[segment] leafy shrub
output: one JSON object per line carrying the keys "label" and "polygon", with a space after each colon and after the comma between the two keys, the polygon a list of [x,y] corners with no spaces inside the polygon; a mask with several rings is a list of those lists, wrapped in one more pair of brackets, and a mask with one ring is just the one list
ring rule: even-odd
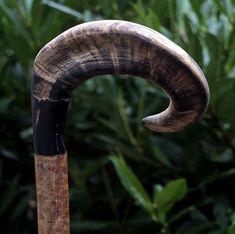
{"label": "leafy shrub", "polygon": [[111,18],[129,20],[143,24],[161,32],[186,50],[202,68],[208,80],[211,93],[211,100],[207,113],[199,123],[182,133],[166,134],[155,134],[143,128],[141,124],[142,117],[160,111],[166,107],[168,100],[164,93],[144,80],[132,77],[108,76],[98,77],[88,81],[74,93],[72,107],[70,111],[67,128],[69,160],[71,223],[71,233],[120,233],[125,234],[140,233],[211,234],[235,234],[234,184],[235,164],[234,158],[235,148],[235,114],[233,108],[235,97],[235,0],[207,0],[203,1],[189,0],[147,0],[115,0],[111,1],[85,0],[63,0],[59,1],[39,0],[1,0],[0,5],[0,122],[0,233],[36,233],[36,210],[30,100],[30,86],[33,60],[41,47],[50,40],[69,27],[86,21]]}

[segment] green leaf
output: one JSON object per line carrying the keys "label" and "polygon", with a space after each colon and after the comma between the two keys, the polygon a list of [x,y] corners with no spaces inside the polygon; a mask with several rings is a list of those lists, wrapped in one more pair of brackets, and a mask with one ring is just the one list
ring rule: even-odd
{"label": "green leaf", "polygon": [[230,212],[228,212],[231,206],[231,204],[227,196],[225,195],[219,195],[221,194],[217,195],[215,200],[214,203],[213,213],[214,213],[215,220],[218,225],[221,229],[226,229],[230,220],[229,213]]}
{"label": "green leaf", "polygon": [[229,226],[227,230],[227,234],[235,234],[235,227],[233,226]]}
{"label": "green leaf", "polygon": [[100,16],[95,16],[90,13],[91,12],[87,10],[83,13],[81,13],[69,7],[59,3],[52,1],[44,1],[43,3],[49,6],[50,7],[55,9],[64,13],[75,17],[80,20],[85,21],[99,20],[102,19]]}
{"label": "green leaf", "polygon": [[154,156],[160,163],[161,163],[165,166],[169,168],[172,168],[172,166],[171,162],[168,158],[162,151],[161,149],[155,146],[154,148],[153,146]]}
{"label": "green leaf", "polygon": [[52,1],[44,1],[43,3],[55,9],[65,13],[73,16],[79,19],[82,19],[83,21],[83,14],[81,14],[81,13],[74,10],[69,7],[63,5],[59,3]]}
{"label": "green leaf", "polygon": [[13,10],[4,3],[6,2],[0,1],[0,13],[2,14],[2,18],[9,22],[9,23],[14,29],[18,34],[23,36],[25,40],[30,40],[30,36],[29,33],[25,27],[24,23],[21,17],[16,10],[16,9]]}
{"label": "green leaf", "polygon": [[31,11],[33,6],[34,0],[24,0],[24,4],[26,9],[28,13],[28,15]]}
{"label": "green leaf", "polygon": [[158,185],[157,184],[154,188],[154,205],[156,208],[160,219],[164,220],[167,213],[174,205],[176,202],[184,198],[188,191],[186,181],[185,179],[178,179],[176,180],[168,182],[164,188],[162,188]]}
{"label": "green leaf", "polygon": [[111,156],[110,159],[113,164],[121,182],[124,187],[127,191],[143,208],[150,213],[152,213],[152,204],[150,198],[139,180],[129,167],[127,165],[124,159],[116,157],[117,156]]}
{"label": "green leaf", "polygon": [[98,231],[106,229],[110,230],[117,229],[117,226],[115,222],[105,222],[93,220],[80,220],[76,222],[73,221],[71,224],[71,227],[72,231],[82,232],[93,231]]}
{"label": "green leaf", "polygon": [[234,211],[231,215],[230,219],[231,219],[232,226],[234,226],[235,228],[235,215]]}
{"label": "green leaf", "polygon": [[18,175],[17,174],[8,185],[7,188],[3,194],[4,195],[0,198],[5,202],[0,204],[0,215],[1,217],[4,213],[9,207],[13,202],[16,196],[17,196],[17,192],[19,183],[20,176]]}
{"label": "green leaf", "polygon": [[157,204],[158,198],[159,200],[159,195],[162,191],[163,190],[163,186],[159,184],[155,184],[157,185],[154,185],[154,190],[153,203],[156,204]]}
{"label": "green leaf", "polygon": [[11,98],[1,98],[0,101],[0,113],[6,111],[6,110],[11,102]]}

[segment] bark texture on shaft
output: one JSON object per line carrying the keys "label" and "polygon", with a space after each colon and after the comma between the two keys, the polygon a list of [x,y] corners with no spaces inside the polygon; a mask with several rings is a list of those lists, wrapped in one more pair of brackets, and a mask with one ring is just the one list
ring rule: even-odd
{"label": "bark texture on shaft", "polygon": [[68,184],[67,161],[67,157],[66,153],[61,155],[49,156],[44,156],[36,155],[35,159],[36,177],[37,200],[38,220],[38,234],[69,234],[69,213],[68,190]]}

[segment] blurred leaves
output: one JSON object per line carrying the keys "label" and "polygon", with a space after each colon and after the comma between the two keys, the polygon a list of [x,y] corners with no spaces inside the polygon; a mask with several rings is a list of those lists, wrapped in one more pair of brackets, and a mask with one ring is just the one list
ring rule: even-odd
{"label": "blurred leaves", "polygon": [[150,198],[146,192],[138,178],[134,174],[131,169],[129,169],[125,162],[122,158],[118,158],[113,156],[110,158],[122,183],[122,184],[132,197],[134,197],[139,204],[150,213],[152,213],[152,204]]}
{"label": "blurred leaves", "polygon": [[11,99],[9,98],[4,98],[0,99],[0,113],[5,111],[8,107],[11,102]]}
{"label": "blurred leaves", "polygon": [[111,156],[110,159],[112,162],[122,184],[127,191],[137,202],[141,206],[149,213],[151,217],[154,221],[163,225],[163,228],[165,228],[165,224],[167,223],[166,218],[167,213],[170,211],[177,201],[179,201],[183,199],[187,193],[187,187],[185,179],[181,179],[173,180],[166,184],[164,187],[158,184],[154,185],[154,191],[153,200],[149,197],[141,182],[127,165],[123,158],[115,156]]}
{"label": "blurred leaves", "polygon": [[[102,233],[141,234],[145,233],[198,234],[235,234],[235,209],[233,188],[235,176],[235,114],[233,110],[235,95],[235,2],[231,0],[166,0],[129,0],[98,1],[94,0],[60,0],[56,1],[42,0],[0,0],[0,7],[0,136],[0,233],[36,233],[35,194],[31,119],[30,88],[33,61],[37,53],[46,43],[65,30],[77,24],[98,19],[123,19],[140,23],[159,31],[184,48],[201,67],[209,83],[211,95],[211,100],[207,113],[195,126],[181,133],[169,134],[154,134],[143,128],[141,121],[142,117],[159,112],[168,106],[168,98],[161,90],[144,80],[128,76],[101,76],[86,82],[74,92],[68,123],[68,143],[70,186],[71,233]],[[108,158],[111,154],[112,166]]]}
{"label": "blurred leaves", "polygon": [[62,4],[52,1],[44,0],[43,3],[55,9],[64,13],[72,16],[77,18],[78,19],[86,22],[94,20],[100,20],[103,18],[99,16],[96,16],[92,15],[90,11],[87,10],[83,13],[77,12],[79,11],[74,10],[71,8]]}
{"label": "blurred leaves", "polygon": [[183,199],[187,193],[187,185],[185,179],[179,179],[168,182],[165,187],[163,187],[159,185],[155,185],[154,188],[154,204],[156,208],[158,215],[160,219],[165,221],[165,217],[168,211],[173,207],[176,202]]}

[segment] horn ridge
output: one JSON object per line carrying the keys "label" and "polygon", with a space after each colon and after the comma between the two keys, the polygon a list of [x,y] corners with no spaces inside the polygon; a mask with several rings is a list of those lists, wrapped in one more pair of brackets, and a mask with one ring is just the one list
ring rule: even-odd
{"label": "horn ridge", "polygon": [[[125,74],[138,76],[148,80],[158,85],[166,91],[170,99],[170,103],[168,108],[160,114],[150,116],[143,119],[144,125],[154,131],[165,132],[179,131],[192,124],[204,113],[207,107],[209,99],[209,89],[205,78],[202,72],[194,60],[181,48],[159,33],[153,30],[141,25],[125,21],[113,20],[105,20],[86,23],[74,27],[66,31],[44,46],[35,59],[34,68],[34,79],[32,87],[33,105],[33,111],[45,114],[45,111],[37,111],[45,108],[49,115],[53,115],[54,105],[60,106],[59,102],[68,102],[72,91],[86,80],[96,75],[111,74]],[[58,134],[65,132],[57,129],[58,125],[64,127],[65,118],[60,118],[57,123],[57,127],[50,127],[51,131],[57,134],[56,143],[54,139],[55,146],[59,143],[64,145],[64,136],[58,138]],[[41,133],[37,135],[38,130],[43,124],[39,117],[36,124],[34,119],[34,129],[36,137],[35,141],[51,141],[53,134],[50,134],[50,139],[46,139]],[[53,147],[47,152],[42,152],[45,154],[53,153],[58,154],[64,153],[65,149],[53,151]],[[64,113],[68,107],[63,107]],[[53,121],[56,122],[56,118],[52,117]],[[40,148],[42,148],[42,142],[40,142]],[[42,150],[38,149],[40,155]]]}

